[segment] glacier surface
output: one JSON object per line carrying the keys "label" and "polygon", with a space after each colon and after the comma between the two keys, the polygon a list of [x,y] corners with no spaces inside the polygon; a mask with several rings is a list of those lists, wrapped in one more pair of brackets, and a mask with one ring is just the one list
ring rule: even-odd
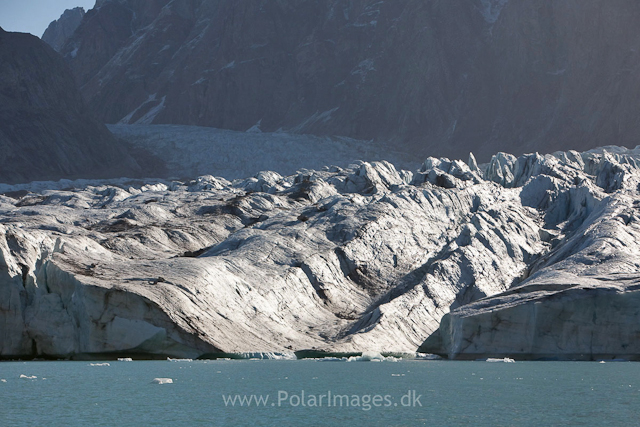
{"label": "glacier surface", "polygon": [[196,126],[176,125],[165,125],[120,124],[107,126],[113,134],[140,149],[149,151],[166,163],[166,176],[180,178],[211,174],[229,179],[245,178],[263,170],[271,170],[283,175],[291,175],[301,168],[320,169],[326,165],[347,166],[354,160],[375,161],[386,160],[403,169],[413,170],[420,166],[420,162],[413,157],[401,152],[395,152],[379,142],[357,140],[344,137],[328,137],[280,132],[261,132],[258,124],[244,132]]}
{"label": "glacier surface", "polygon": [[526,155],[518,158],[501,152],[479,167],[471,155],[468,162],[429,158],[414,172],[398,170],[389,162],[356,162],[348,166],[299,171],[285,177],[272,170],[232,181],[210,175],[182,181],[152,181],[71,182],[3,188],[0,206],[0,357],[47,357],[148,356],[190,358],[233,353],[290,354],[297,351],[334,352],[413,353],[418,350],[458,357],[528,357],[548,353],[583,354],[619,354],[618,346],[639,354],[632,339],[637,333],[636,287],[640,267],[638,187],[640,183],[639,151],[607,147],[601,151]]}

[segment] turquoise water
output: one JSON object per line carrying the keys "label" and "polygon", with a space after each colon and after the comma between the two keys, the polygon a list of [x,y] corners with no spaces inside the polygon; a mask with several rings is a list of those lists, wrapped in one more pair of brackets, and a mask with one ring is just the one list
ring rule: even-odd
{"label": "turquoise water", "polygon": [[[155,425],[218,426],[443,426],[448,425],[496,426],[591,425],[638,425],[640,417],[640,363],[540,362],[499,363],[430,361],[370,362],[273,361],[219,361],[172,362],[166,361],[110,362],[110,366],[93,366],[88,362],[0,362],[0,396],[0,426],[107,426],[120,425],[151,426]],[[172,378],[173,384],[154,384],[154,378]],[[251,398],[251,407],[240,406],[240,399]],[[21,374],[37,379],[20,378]],[[236,395],[235,406],[230,405]]]}

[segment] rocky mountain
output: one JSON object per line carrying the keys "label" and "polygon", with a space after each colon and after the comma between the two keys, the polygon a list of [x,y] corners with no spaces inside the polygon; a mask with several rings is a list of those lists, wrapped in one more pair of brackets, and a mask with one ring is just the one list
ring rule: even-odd
{"label": "rocky mountain", "polygon": [[191,357],[249,352],[414,352],[419,348],[460,357],[508,354],[525,358],[547,356],[592,358],[637,356],[637,283],[640,276],[640,222],[637,203],[640,183],[640,152],[611,148],[597,152],[560,152],[545,156],[533,154],[517,158],[500,152],[481,170],[472,156],[467,162],[430,158],[415,172],[396,170],[389,162],[360,163],[285,176],[270,171],[232,182],[208,176],[185,182],[119,182],[109,185],[68,183],[64,190],[38,190],[33,186],[4,187],[0,202],[0,282],[0,357],[78,357],[157,356]]}
{"label": "rocky mountain", "polygon": [[139,176],[142,164],[149,170],[154,164],[152,159],[144,155],[134,158],[129,146],[113,137],[103,124],[99,123],[91,116],[76,87],[74,79],[65,62],[55,51],[38,38],[28,34],[6,32],[0,29],[0,182],[8,183],[80,177],[86,178],[124,176]]}
{"label": "rocky mountain", "polygon": [[383,141],[392,149],[424,155],[466,157],[471,150],[484,162],[497,150],[519,153],[563,149],[586,149],[609,144],[635,146],[640,129],[634,113],[640,89],[635,72],[640,64],[640,34],[637,29],[640,4],[632,0],[536,0],[525,2],[502,0],[354,0],[306,1],[161,0],[101,0],[86,15],[81,24],[62,49],[88,103],[101,120],[108,123],[154,123],[197,125],[244,131],[250,129],[336,135]]}
{"label": "rocky mountain", "polygon": [[81,7],[75,7],[77,8],[65,10],[65,11],[58,20],[52,22],[45,31],[41,39],[51,46],[54,50],[59,51],[69,38],[73,34],[80,24],[85,14],[85,10]]}

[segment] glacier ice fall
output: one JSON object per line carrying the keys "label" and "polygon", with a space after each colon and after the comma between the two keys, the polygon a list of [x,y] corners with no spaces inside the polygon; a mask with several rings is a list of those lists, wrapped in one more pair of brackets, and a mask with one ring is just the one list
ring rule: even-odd
{"label": "glacier ice fall", "polygon": [[193,358],[224,353],[317,351],[322,352],[432,352],[453,358],[630,357],[640,354],[640,286],[640,176],[638,151],[610,148],[583,153],[571,152],[516,157],[499,152],[487,165],[429,157],[417,172],[401,171],[388,162],[357,162],[349,166],[300,171],[288,177],[270,171],[232,182],[206,175],[191,181],[118,182],[72,185],[65,189],[5,188],[0,200],[0,357],[89,357],[97,355]]}

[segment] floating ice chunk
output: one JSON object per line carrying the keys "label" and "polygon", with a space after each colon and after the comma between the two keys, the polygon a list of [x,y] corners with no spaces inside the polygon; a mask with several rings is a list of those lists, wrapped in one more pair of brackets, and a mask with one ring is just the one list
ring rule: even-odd
{"label": "floating ice chunk", "polygon": [[172,384],[173,382],[174,381],[170,378],[154,378],[152,382],[152,383],[157,384]]}
{"label": "floating ice chunk", "polygon": [[500,362],[507,363],[515,363],[515,360],[507,357],[503,358],[490,358],[486,359],[486,362],[496,363]]}
{"label": "floating ice chunk", "polygon": [[21,374],[19,378],[24,379],[37,379],[37,376],[29,376],[22,374]]}
{"label": "floating ice chunk", "polygon": [[8,381],[5,379],[0,379],[0,382],[5,383]]}
{"label": "floating ice chunk", "polygon": [[344,357],[338,358],[340,357],[323,357],[325,358],[317,359],[317,361],[324,362],[334,362],[339,361],[339,362],[348,360],[348,358]]}
{"label": "floating ice chunk", "polygon": [[363,352],[362,355],[362,360],[365,361],[381,361],[385,360],[385,357],[380,354],[381,353],[373,352]]}
{"label": "floating ice chunk", "polygon": [[[398,357],[390,355],[385,357],[381,353],[377,352],[363,352],[360,356],[340,357],[330,357],[332,356],[316,359],[312,359],[314,360],[324,362],[336,362],[340,361],[353,362],[381,362],[385,361],[390,362],[397,362],[403,360],[403,357]],[[405,354],[413,356],[413,353],[407,353]]]}
{"label": "floating ice chunk", "polygon": [[347,360],[350,361],[370,361],[377,362],[384,361],[386,358],[379,353],[377,352],[363,352],[361,356],[353,356],[348,358]]}
{"label": "floating ice chunk", "polygon": [[240,357],[244,359],[255,360],[297,360],[295,353],[291,352],[248,352],[244,353],[239,353]]}
{"label": "floating ice chunk", "polygon": [[169,358],[168,356],[167,361],[174,362],[193,362],[193,359],[183,358]]}
{"label": "floating ice chunk", "polygon": [[417,360],[442,360],[442,357],[439,356],[434,354],[422,353],[416,353],[415,358]]}
{"label": "floating ice chunk", "polygon": [[110,364],[108,363],[90,363],[90,366],[110,366]]}
{"label": "floating ice chunk", "polygon": [[117,360],[121,362],[131,362],[134,360],[131,358],[127,357],[125,358],[118,358]]}

